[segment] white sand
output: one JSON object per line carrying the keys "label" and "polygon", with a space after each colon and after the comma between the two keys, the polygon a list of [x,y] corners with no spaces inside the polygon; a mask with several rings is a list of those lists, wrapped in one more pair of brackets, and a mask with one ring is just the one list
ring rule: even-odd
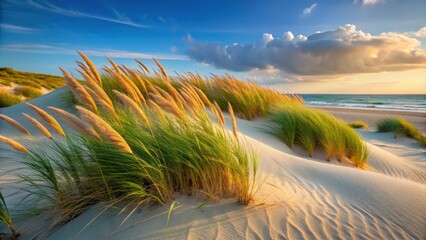
{"label": "white sand", "polygon": [[[239,132],[259,154],[260,179],[267,178],[256,196],[256,203],[248,206],[241,206],[233,200],[225,199],[218,203],[209,203],[198,210],[197,208],[204,200],[177,195],[175,207],[171,216],[169,227],[166,227],[167,211],[171,205],[142,209],[134,213],[123,223],[129,213],[118,214],[117,210],[110,209],[104,210],[105,206],[97,205],[53,232],[48,239],[238,239],[426,239],[426,174],[425,170],[426,154],[413,140],[404,138],[394,140],[391,135],[360,131],[368,143],[371,154],[368,170],[361,170],[335,162],[329,163],[323,160],[322,154],[317,152],[312,160],[304,153],[298,150],[291,150],[274,137],[260,130],[267,122],[263,119],[254,121],[238,120]],[[46,219],[40,217],[18,222],[17,227],[23,234],[22,239],[29,239],[46,225]],[[59,90],[32,101],[32,103],[45,109],[51,105],[61,107]],[[2,172],[18,165],[12,154],[5,152],[5,146],[0,144],[0,168]],[[26,127],[30,125],[19,116],[21,111],[30,111],[24,104],[0,110],[1,113],[22,121]],[[22,139],[21,135],[1,123],[0,133],[15,139]],[[10,187],[8,183],[12,175],[0,175],[0,188]],[[5,199],[13,206],[18,200],[16,196]],[[228,129],[230,121],[227,117]],[[5,231],[4,226],[0,231]]]}

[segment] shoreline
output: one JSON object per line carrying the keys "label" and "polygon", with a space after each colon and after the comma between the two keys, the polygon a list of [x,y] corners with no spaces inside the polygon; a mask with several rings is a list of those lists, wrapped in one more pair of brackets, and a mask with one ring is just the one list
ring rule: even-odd
{"label": "shoreline", "polygon": [[328,112],[339,118],[343,119],[345,121],[350,122],[358,120],[362,120],[368,124],[370,128],[375,128],[376,123],[382,119],[389,118],[403,117],[408,121],[415,125],[421,132],[426,132],[426,112],[419,112],[399,110],[376,109],[354,108],[332,107],[328,107],[308,106],[316,109],[320,109]]}

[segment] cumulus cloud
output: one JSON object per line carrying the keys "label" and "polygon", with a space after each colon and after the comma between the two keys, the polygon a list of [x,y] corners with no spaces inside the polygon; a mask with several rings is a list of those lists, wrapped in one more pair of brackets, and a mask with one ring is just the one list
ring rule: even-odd
{"label": "cumulus cloud", "polygon": [[309,7],[304,9],[303,11],[303,15],[305,16],[310,14],[314,9],[315,7],[316,9],[317,3],[315,3],[313,4]]}
{"label": "cumulus cloud", "polygon": [[373,73],[387,71],[398,71],[422,68],[426,68],[426,49],[420,49],[420,43],[417,39],[396,33],[383,33],[379,35],[372,35],[356,29],[356,25],[348,24],[333,30],[315,33],[309,36],[300,35],[296,36],[290,32],[286,32],[280,37],[275,37],[271,34],[265,33],[259,41],[253,44],[245,44],[235,43],[226,47],[216,42],[200,42],[190,38],[188,42],[187,55],[196,61],[213,65],[218,68],[236,71],[245,71],[273,69],[277,69],[288,74],[303,76],[333,76],[362,73]]}

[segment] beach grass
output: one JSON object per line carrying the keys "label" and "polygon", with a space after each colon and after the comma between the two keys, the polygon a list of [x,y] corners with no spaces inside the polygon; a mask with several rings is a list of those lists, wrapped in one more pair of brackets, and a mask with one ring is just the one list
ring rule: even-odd
{"label": "beach grass", "polygon": [[16,239],[19,235],[15,229],[14,226],[13,221],[10,214],[9,210],[7,206],[3,195],[1,191],[0,194],[0,223],[3,222],[7,226],[11,233],[11,235],[10,239]]}
{"label": "beach grass", "polygon": [[380,132],[391,132],[395,134],[395,138],[399,137],[400,136],[406,136],[410,138],[414,139],[420,144],[425,147],[426,147],[426,136],[411,123],[405,119],[401,117],[397,117],[399,118],[388,118],[381,120],[377,123],[377,131]]}
{"label": "beach grass", "polygon": [[[214,105],[194,87],[186,85],[178,89],[171,84],[164,69],[155,78],[164,81],[164,90],[151,83],[150,87],[139,89],[143,84],[150,84],[145,80],[138,84],[118,66],[112,68],[107,78],[96,79],[93,67],[89,67],[88,58],[84,58],[89,83],[85,84],[79,82],[62,69],[69,88],[76,98],[78,114],[74,115],[62,109],[48,107],[54,112],[52,116],[44,110],[33,105],[28,105],[35,111],[25,116],[43,132],[47,132],[45,141],[33,144],[27,148],[14,147],[18,142],[5,138],[8,144],[20,152],[23,163],[32,173],[20,175],[23,183],[27,185],[28,194],[38,199],[31,205],[40,210],[48,210],[53,216],[52,224],[46,231],[75,217],[94,204],[99,203],[114,205],[124,202],[135,209],[142,205],[153,204],[165,204],[172,201],[176,192],[217,200],[223,197],[235,198],[242,204],[248,204],[252,201],[255,188],[258,156],[236,135],[237,121],[233,120],[233,134],[211,120],[207,108]],[[66,125],[75,131],[65,133],[55,117],[60,117]],[[215,109],[217,118],[223,115],[220,109]],[[43,122],[34,119],[35,114],[39,115]],[[229,104],[228,109],[232,111],[233,106]]]}
{"label": "beach grass", "polygon": [[353,128],[357,129],[362,128],[366,130],[369,130],[368,124],[360,120],[356,120],[358,121],[354,121],[347,124],[352,128]]}
{"label": "beach grass", "polygon": [[20,97],[15,95],[15,94],[9,92],[3,91],[0,90],[0,108],[4,107],[8,107],[13,105],[21,103],[23,101]]}
{"label": "beach grass", "polygon": [[345,158],[354,165],[361,168],[365,165],[368,157],[368,152],[365,145],[359,135],[355,132],[346,124],[341,120],[325,112],[300,105],[294,104],[288,104],[280,106],[274,110],[270,119],[270,123],[268,131],[279,138],[291,148],[296,144],[302,146],[308,153],[312,157],[316,148],[322,149],[325,153],[328,161],[332,160],[335,156],[341,163]]}

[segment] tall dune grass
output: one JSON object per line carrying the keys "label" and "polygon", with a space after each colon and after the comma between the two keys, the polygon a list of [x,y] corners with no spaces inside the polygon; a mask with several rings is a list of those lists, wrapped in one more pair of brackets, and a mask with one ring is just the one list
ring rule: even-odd
{"label": "tall dune grass", "polygon": [[[206,197],[217,200],[222,197],[236,198],[241,204],[248,204],[253,198],[257,167],[257,156],[237,138],[235,118],[233,122],[234,136],[221,126],[217,125],[209,116],[206,106],[213,106],[200,91],[189,85],[176,88],[170,83],[164,69],[155,78],[165,82],[160,88],[143,78],[141,83],[136,84],[137,79],[124,67],[116,65],[111,61],[113,65],[107,78],[97,79],[96,68],[79,63],[80,67],[85,66],[85,76],[96,79],[84,87],[63,70],[68,86],[76,96],[78,116],[57,108],[49,107],[56,117],[63,119],[75,132],[60,132],[63,128],[54,117],[36,106],[30,105],[34,112],[42,117],[49,127],[58,133],[58,138],[48,134],[47,143],[38,144],[21,151],[23,162],[33,173],[20,176],[28,186],[29,193],[39,199],[32,205],[46,209],[55,215],[52,226],[56,225],[73,218],[95,203],[106,202],[113,204],[124,202],[135,208],[143,204],[162,204],[172,201],[175,192]],[[111,101],[104,101],[114,110],[115,114],[109,114],[90,94],[91,90],[98,96],[108,97]],[[40,129],[47,129],[43,124],[27,114]],[[215,110],[218,117],[223,116],[220,109]],[[149,87],[139,89],[144,84]],[[83,57],[86,63],[90,60]]]}
{"label": "tall dune grass", "polygon": [[362,168],[367,160],[368,154],[366,147],[361,138],[348,126],[342,121],[329,114],[322,111],[312,109],[301,105],[287,104],[276,109],[271,116],[271,124],[268,131],[279,138],[291,148],[296,144],[302,146],[312,158],[315,148],[321,149],[325,152],[328,162],[335,157],[340,161],[347,159],[354,165]]}
{"label": "tall dune grass", "polygon": [[395,138],[396,138],[402,135],[414,139],[420,144],[425,147],[426,147],[426,136],[411,123],[405,119],[401,117],[394,119],[389,118],[385,119],[382,120],[377,123],[377,131],[380,132],[392,132],[395,134]]}
{"label": "tall dune grass", "polygon": [[7,226],[11,233],[12,234],[10,239],[16,239],[19,235],[15,229],[14,226],[13,222],[4,198],[2,192],[0,192],[0,223],[3,222]]}

